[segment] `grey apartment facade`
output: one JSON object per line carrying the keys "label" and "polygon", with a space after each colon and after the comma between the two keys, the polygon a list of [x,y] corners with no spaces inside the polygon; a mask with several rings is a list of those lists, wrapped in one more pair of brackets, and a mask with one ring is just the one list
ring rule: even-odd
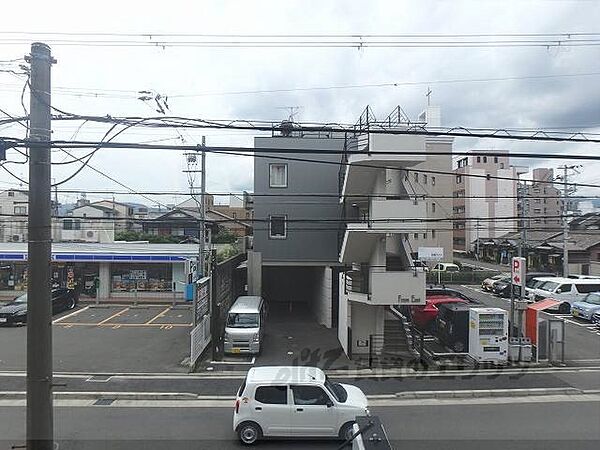
{"label": "grey apartment facade", "polygon": [[[327,153],[327,150],[342,151],[344,147],[344,137],[326,133],[313,134],[287,130],[269,137],[255,137],[254,184],[254,250],[262,253],[263,273],[263,295],[270,304],[288,305],[292,309],[296,307],[309,308],[318,323],[330,327],[337,323],[337,275],[339,271],[338,250],[341,210],[338,194],[339,161],[342,155]],[[288,152],[295,149],[315,151],[309,154]],[[280,153],[275,152],[261,153],[260,149],[282,149]]]}

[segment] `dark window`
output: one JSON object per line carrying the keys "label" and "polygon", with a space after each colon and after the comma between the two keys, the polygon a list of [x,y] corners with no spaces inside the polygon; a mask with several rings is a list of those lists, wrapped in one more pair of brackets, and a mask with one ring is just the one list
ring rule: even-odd
{"label": "dark window", "polygon": [[326,405],[330,399],[323,389],[317,386],[308,386],[295,385],[291,386],[293,394],[294,400],[295,405]]}
{"label": "dark window", "polygon": [[487,156],[484,156],[483,158],[483,162],[486,163],[487,163]]}
{"label": "dark window", "polygon": [[431,178],[431,184],[434,185],[435,185],[436,178],[437,177],[433,176]]}
{"label": "dark window", "polygon": [[431,230],[431,234],[432,238],[435,238],[436,236],[436,230]]}
{"label": "dark window", "polygon": [[279,216],[270,216],[269,227],[269,237],[277,239],[285,239],[287,236],[287,225],[286,223],[287,217],[283,215]]}
{"label": "dark window", "polygon": [[479,156],[477,156],[477,162],[480,163],[481,161],[481,157]]}
{"label": "dark window", "polygon": [[8,194],[9,197],[14,197],[14,193],[13,191],[9,191]]}
{"label": "dark window", "polygon": [[261,386],[256,389],[255,400],[261,403],[268,404],[287,404],[287,386]]}
{"label": "dark window", "polygon": [[600,284],[578,284],[577,286],[576,284],[577,291],[580,293],[588,293],[600,291]]}
{"label": "dark window", "polygon": [[428,178],[428,177],[425,173],[423,176],[423,183],[426,184],[427,184]]}
{"label": "dark window", "polygon": [[246,386],[246,379],[245,377],[238,391],[238,396],[242,396],[245,390]]}
{"label": "dark window", "polygon": [[63,229],[66,230],[72,230],[73,228],[73,220],[69,219],[65,219],[63,222]]}
{"label": "dark window", "polygon": [[498,157],[494,157],[494,163],[498,163]]}
{"label": "dark window", "polygon": [[571,292],[572,285],[570,284],[566,284],[561,286],[555,291],[558,293],[566,293]]}
{"label": "dark window", "polygon": [[269,164],[269,177],[270,187],[275,188],[286,188],[288,185],[288,165],[284,163],[275,163],[273,164]]}

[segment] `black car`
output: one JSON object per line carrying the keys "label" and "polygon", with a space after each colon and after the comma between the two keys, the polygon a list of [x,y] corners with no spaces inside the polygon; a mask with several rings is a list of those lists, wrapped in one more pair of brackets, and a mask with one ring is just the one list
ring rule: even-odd
{"label": "black car", "polygon": [[[27,294],[23,294],[10,303],[0,307],[0,325],[7,325],[24,324],[27,320]],[[60,288],[58,289],[53,289],[51,293],[52,299],[52,313],[54,314],[66,310],[73,309],[77,304],[77,296],[74,290]]]}
{"label": "black car", "polygon": [[[494,284],[493,289],[493,293],[501,297],[508,298],[510,297],[511,289],[511,282],[509,277],[508,281],[499,281]],[[552,273],[538,272],[531,272],[526,274],[526,286],[529,287],[534,278],[545,277],[552,277],[556,275]]]}

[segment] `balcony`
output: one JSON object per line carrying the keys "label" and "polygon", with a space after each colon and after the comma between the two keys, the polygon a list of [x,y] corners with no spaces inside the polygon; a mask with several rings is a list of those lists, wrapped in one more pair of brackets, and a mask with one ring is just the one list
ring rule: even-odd
{"label": "balcony", "polygon": [[425,272],[419,271],[388,271],[382,268],[371,267],[364,265],[359,269],[346,272],[345,277],[345,294],[348,300],[374,305],[425,305]]}
{"label": "balcony", "polygon": [[354,195],[371,191],[378,173],[372,166],[399,168],[410,167],[426,161],[426,153],[425,140],[424,136],[386,134],[366,132],[355,135],[348,140],[348,165],[344,175],[342,195]]}
{"label": "balcony", "polygon": [[372,199],[364,204],[363,208],[357,205],[355,217],[347,218],[348,222],[342,242],[340,256],[340,261],[345,263],[358,262],[367,262],[376,239],[387,234],[392,234],[422,232],[427,229],[428,223],[420,219],[427,218],[425,202],[415,204],[413,200],[395,198],[386,200],[378,199]]}

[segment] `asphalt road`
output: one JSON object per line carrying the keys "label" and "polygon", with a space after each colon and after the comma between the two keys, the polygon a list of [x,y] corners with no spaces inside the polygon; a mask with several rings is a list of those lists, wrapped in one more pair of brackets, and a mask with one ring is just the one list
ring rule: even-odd
{"label": "asphalt road", "polygon": [[[516,399],[514,403],[443,404],[423,406],[385,406],[372,408],[372,413],[380,416],[395,449],[436,450],[501,449],[550,449],[563,450],[596,449],[600,438],[600,401],[573,401],[530,403]],[[242,448],[231,429],[232,407],[214,407],[193,408],[183,407],[144,407],[87,406],[83,407],[59,407],[55,409],[55,437],[59,442],[58,449],[96,450],[213,449],[231,449]],[[0,407],[0,447],[7,449],[24,441],[25,408],[14,406]],[[271,441],[259,443],[258,448],[277,449],[336,449],[340,443],[333,441]]]}

